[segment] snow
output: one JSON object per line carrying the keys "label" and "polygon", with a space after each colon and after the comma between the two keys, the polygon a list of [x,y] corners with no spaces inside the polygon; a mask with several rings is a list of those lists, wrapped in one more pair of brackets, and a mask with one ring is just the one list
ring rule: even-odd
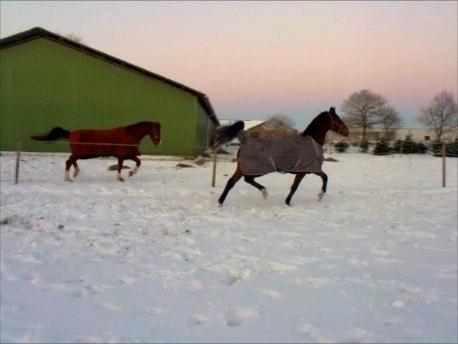
{"label": "snow", "polygon": [[122,183],[115,180],[115,172],[106,170],[115,160],[97,159],[80,162],[81,173],[73,183],[63,182],[65,154],[26,153],[22,155],[20,185],[12,185],[14,154],[1,153],[1,342],[457,342],[457,159],[447,159],[447,188],[441,188],[440,159],[429,156],[377,156],[354,153],[332,154],[339,162],[324,162],[324,169],[329,175],[328,192],[320,203],[316,197],[322,183],[318,176],[306,176],[294,197],[290,208],[284,204],[293,176],[273,174],[256,179],[268,188],[269,197],[266,201],[255,188],[241,181],[232,190],[221,209],[216,201],[236,165],[227,158],[217,165],[217,188],[211,188],[211,164],[177,170],[178,159],[144,157],[139,173]]}

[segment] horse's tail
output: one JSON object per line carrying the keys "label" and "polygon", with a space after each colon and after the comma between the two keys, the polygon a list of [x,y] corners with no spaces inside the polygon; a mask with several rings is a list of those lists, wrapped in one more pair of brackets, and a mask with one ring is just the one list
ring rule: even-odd
{"label": "horse's tail", "polygon": [[32,139],[40,141],[51,141],[56,140],[62,138],[69,138],[70,133],[71,132],[60,127],[54,127],[48,134],[44,135],[37,135],[31,136],[31,140]]}
{"label": "horse's tail", "polygon": [[227,126],[223,126],[218,129],[215,136],[215,143],[218,147],[219,146],[232,140],[244,129],[244,122],[242,121],[238,121],[233,124]]}

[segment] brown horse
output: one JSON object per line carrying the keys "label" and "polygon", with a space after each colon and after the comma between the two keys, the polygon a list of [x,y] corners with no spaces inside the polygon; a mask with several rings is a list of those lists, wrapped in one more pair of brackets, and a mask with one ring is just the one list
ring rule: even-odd
{"label": "brown horse", "polygon": [[[237,155],[237,168],[234,174],[228,181],[225,188],[218,201],[221,207],[228,193],[237,182],[243,177],[246,182],[261,191],[264,198],[267,198],[267,192],[265,187],[254,180],[256,178],[271,172],[279,172],[295,174],[295,178],[290,191],[285,201],[286,205],[290,205],[291,199],[303,178],[307,174],[313,173],[321,177],[323,182],[321,191],[317,198],[321,200],[326,191],[328,176],[321,170],[323,146],[325,142],[327,132],[330,130],[344,136],[349,136],[349,131],[344,123],[336,113],[334,107],[331,107],[329,111],[323,112],[316,116],[300,136],[289,139],[246,139],[245,144],[243,141]],[[295,155],[295,152],[301,149],[301,147],[308,148],[312,155],[311,159],[308,152],[304,154],[300,152]],[[299,142],[295,147],[288,146],[287,142]],[[278,156],[278,160],[272,159],[272,155]],[[262,168],[256,170],[256,165],[262,165]],[[261,171],[259,174],[253,171]],[[250,151],[246,154],[244,150]],[[305,165],[304,160],[308,160]],[[270,169],[265,168],[270,165]],[[281,156],[285,156],[284,160]]]}
{"label": "brown horse", "polygon": [[129,172],[129,176],[133,176],[139,169],[141,162],[138,158],[140,140],[147,135],[149,135],[154,145],[159,145],[161,138],[161,125],[157,122],[143,121],[132,125],[104,130],[88,129],[75,130],[71,132],[60,127],[53,128],[48,134],[32,136],[31,139],[42,141],[52,141],[61,138],[69,139],[70,144],[71,154],[66,164],[64,180],[69,182],[73,180],[69,177],[70,166],[74,165],[74,172],[73,177],[77,176],[80,170],[77,164],[77,159],[88,159],[92,158],[112,156],[118,158],[117,175],[117,180],[124,181],[121,175],[121,170],[125,159],[133,160],[136,164],[133,170]]}

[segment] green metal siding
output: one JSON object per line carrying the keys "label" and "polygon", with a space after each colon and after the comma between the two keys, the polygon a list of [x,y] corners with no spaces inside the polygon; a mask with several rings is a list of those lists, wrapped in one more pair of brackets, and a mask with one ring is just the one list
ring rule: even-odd
{"label": "green metal siding", "polygon": [[214,123],[208,116],[205,111],[200,104],[197,104],[196,127],[195,134],[196,132],[195,147],[195,154],[197,155],[205,151],[212,143],[211,141],[216,130],[216,127]]}
{"label": "green metal siding", "polygon": [[166,83],[102,60],[89,54],[44,38],[39,38],[17,45],[8,47],[0,50],[0,150],[15,150],[16,135],[20,134],[24,151],[68,151],[68,145],[55,143],[47,144],[30,140],[30,135],[46,132],[54,126],[60,126],[70,130],[85,128],[108,128],[130,124],[144,120],[160,121],[162,126],[162,142],[160,146],[154,146],[148,137],[142,141],[141,153],[184,155],[193,155],[199,148],[195,148],[196,142],[196,129],[201,130],[201,124],[195,127],[198,101],[196,96]]}

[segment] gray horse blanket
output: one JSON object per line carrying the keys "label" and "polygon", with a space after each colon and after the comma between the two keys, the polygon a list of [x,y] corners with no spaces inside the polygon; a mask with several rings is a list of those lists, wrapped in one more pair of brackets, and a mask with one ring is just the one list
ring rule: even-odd
{"label": "gray horse blanket", "polygon": [[279,172],[283,173],[294,172],[322,172],[321,167],[324,159],[322,146],[318,144],[309,136],[302,136],[298,135],[281,137],[267,138],[253,138],[244,133],[239,138],[241,145],[239,159],[241,165],[241,169],[244,175],[261,175],[273,172]]}

